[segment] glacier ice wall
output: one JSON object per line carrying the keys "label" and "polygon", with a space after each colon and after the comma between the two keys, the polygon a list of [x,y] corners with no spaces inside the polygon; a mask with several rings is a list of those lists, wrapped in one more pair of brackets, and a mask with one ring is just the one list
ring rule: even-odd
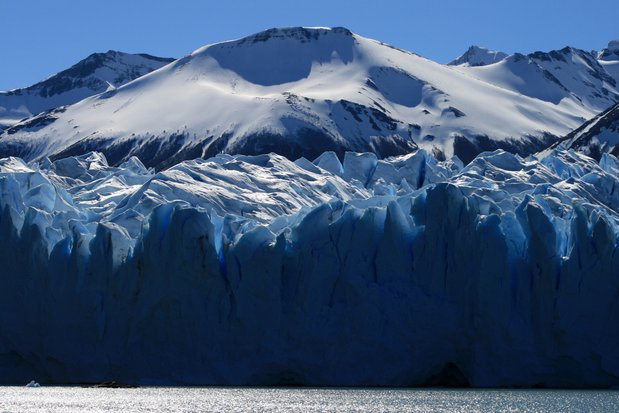
{"label": "glacier ice wall", "polygon": [[313,162],[303,159],[292,162],[278,155],[228,156],[185,162],[160,173],[148,170],[135,158],[114,169],[97,153],[29,166],[17,158],[0,159],[0,382],[19,383],[32,379],[54,383],[116,381],[151,384],[246,384],[389,385],[464,384],[476,386],[527,386],[602,387],[619,385],[619,160],[606,154],[599,163],[578,153],[556,151],[541,158],[523,158],[501,151],[482,154],[465,167],[456,159],[441,163],[423,151],[382,161],[370,154],[347,153],[342,163],[333,153],[326,153]]}

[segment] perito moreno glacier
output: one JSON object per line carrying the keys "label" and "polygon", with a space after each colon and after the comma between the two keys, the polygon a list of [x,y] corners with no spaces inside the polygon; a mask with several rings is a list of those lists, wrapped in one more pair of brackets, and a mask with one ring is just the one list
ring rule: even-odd
{"label": "perito moreno glacier", "polygon": [[447,66],[341,28],[294,27],[267,30],[241,39],[207,45],[177,60],[115,52],[94,55],[34,86],[0,93],[0,251],[0,384],[88,384],[115,380],[121,384],[208,385],[619,387],[619,140],[619,41],[597,52],[573,48],[513,55],[474,46]]}
{"label": "perito moreno glacier", "polygon": [[466,166],[456,158],[439,161],[422,149],[412,154],[380,160],[372,153],[346,153],[342,162],[328,151],[312,162],[304,158],[292,161],[275,154],[249,156],[220,154],[207,160],[186,161],[156,173],[134,158],[115,168],[100,153],[29,163],[16,158],[0,159],[0,379],[7,383],[24,383],[34,378],[43,383],[94,383],[112,379],[136,384],[333,385],[436,385],[602,387],[619,385],[619,161],[611,154],[602,154],[599,162],[575,151],[555,150],[524,158],[501,150],[482,153]]}

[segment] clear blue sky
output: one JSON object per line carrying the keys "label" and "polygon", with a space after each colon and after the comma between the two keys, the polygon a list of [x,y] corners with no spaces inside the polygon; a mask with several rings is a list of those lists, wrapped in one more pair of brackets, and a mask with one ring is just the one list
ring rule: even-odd
{"label": "clear blue sky", "polygon": [[167,0],[0,0],[0,90],[26,86],[68,67],[93,52],[112,49],[130,52],[143,52],[161,56],[180,57],[205,44],[241,37],[268,28],[282,26],[344,26],[359,34],[380,40],[442,62],[458,57],[471,43],[509,52],[528,52],[554,49],[570,45],[588,50],[604,48],[608,41],[619,36],[619,0],[471,0],[371,0],[249,0],[245,1],[231,0]]}

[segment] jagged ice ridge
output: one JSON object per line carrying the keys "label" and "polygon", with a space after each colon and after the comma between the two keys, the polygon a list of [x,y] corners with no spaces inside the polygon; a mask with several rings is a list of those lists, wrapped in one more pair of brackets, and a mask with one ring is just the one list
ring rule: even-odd
{"label": "jagged ice ridge", "polygon": [[599,162],[573,151],[556,151],[527,159],[502,151],[483,153],[465,167],[457,158],[440,162],[421,149],[413,154],[378,161],[374,154],[346,153],[342,163],[330,152],[311,162],[302,158],[294,162],[278,155],[240,156],[221,155],[205,160],[186,161],[157,174],[133,158],[114,168],[98,153],[29,165],[14,157],[0,160],[0,376],[4,382],[96,382],[112,379],[135,383],[198,384],[415,385],[432,384],[470,384],[476,386],[616,386],[619,382],[619,309],[618,246],[619,230],[619,160],[605,153]]}

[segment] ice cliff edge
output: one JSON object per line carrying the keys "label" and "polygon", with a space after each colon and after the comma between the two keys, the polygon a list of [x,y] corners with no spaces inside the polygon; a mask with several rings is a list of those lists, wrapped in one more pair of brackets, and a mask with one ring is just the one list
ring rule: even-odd
{"label": "ice cliff edge", "polygon": [[34,377],[43,383],[99,382],[112,379],[135,383],[186,384],[429,385],[604,387],[619,385],[619,255],[617,251],[619,232],[619,160],[605,153],[599,162],[570,150],[525,159],[502,151],[481,154],[465,167],[456,159],[440,162],[422,150],[410,155],[379,161],[375,155],[347,153],[342,162],[328,152],[313,162],[303,159],[292,162],[278,155],[228,156],[185,162],[157,174],[134,158],[114,169],[98,153],[29,165],[16,158],[0,159],[0,381],[19,384]]}

